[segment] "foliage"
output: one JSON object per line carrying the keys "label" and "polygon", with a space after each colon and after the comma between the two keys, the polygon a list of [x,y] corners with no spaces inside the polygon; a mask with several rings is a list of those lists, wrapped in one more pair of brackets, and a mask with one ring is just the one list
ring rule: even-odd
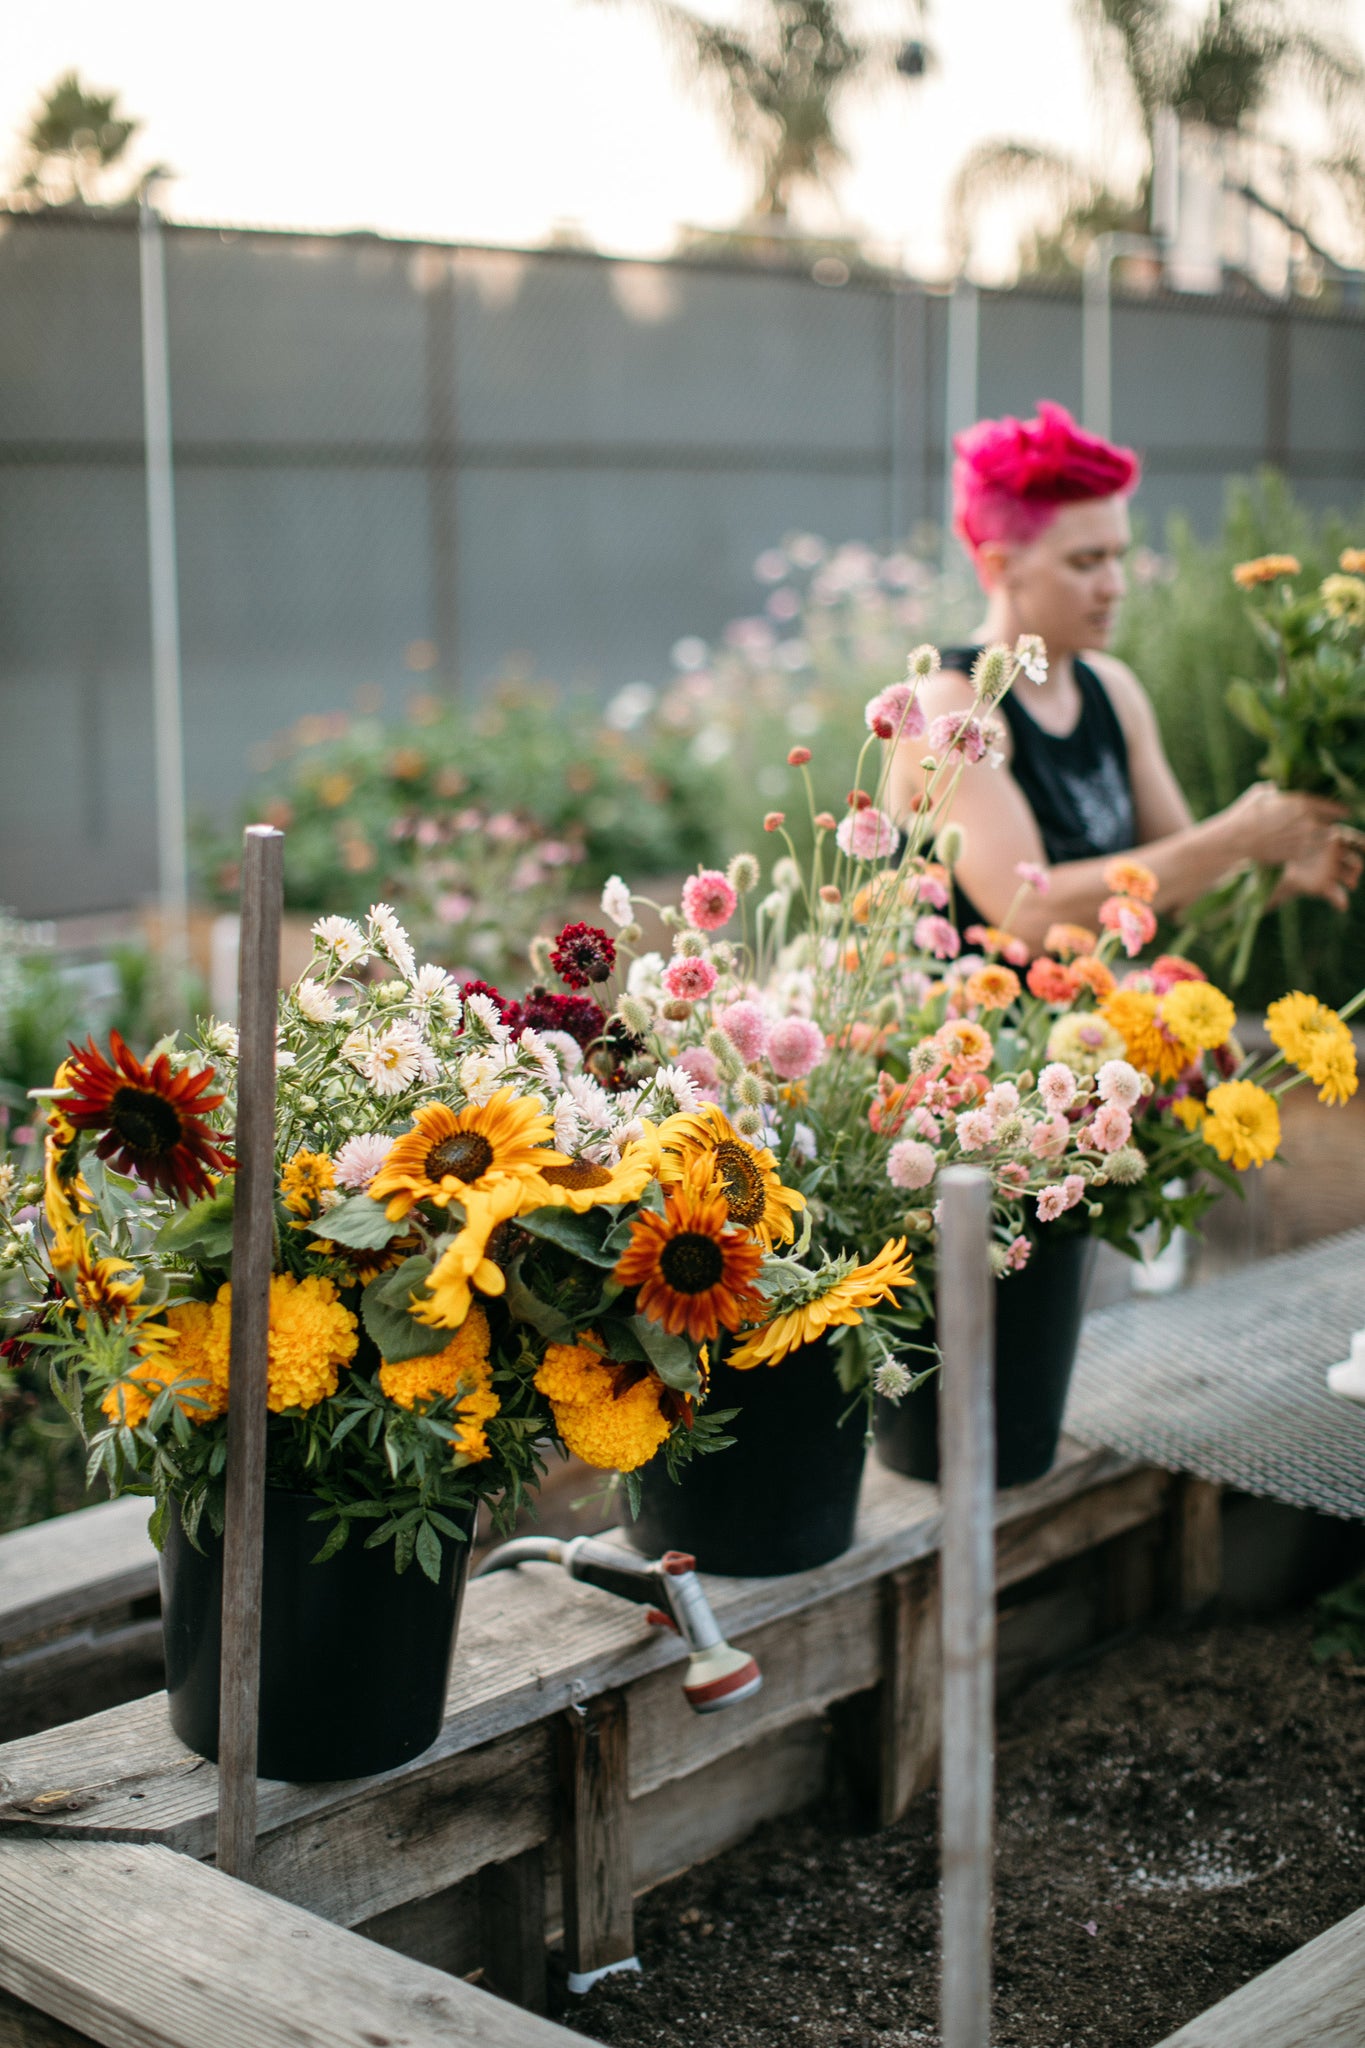
{"label": "foliage", "polygon": [[1318,1598],[1315,1612],[1319,1625],[1313,1638],[1313,1656],[1318,1663],[1325,1663],[1335,1658],[1342,1658],[1355,1665],[1365,1666],[1365,1576],[1358,1576]]}
{"label": "foliage", "polygon": [[168,986],[154,955],[144,947],[130,944],[112,946],[99,959],[82,958],[56,948],[41,926],[27,925],[0,910],[0,1129],[5,1116],[22,1121],[29,1107],[26,1091],[47,1084],[69,1041],[113,1027],[130,1039],[152,1040],[176,1022],[185,1022],[185,1005]]}
{"label": "foliage", "polygon": [[[93,91],[83,83],[75,70],[65,72],[43,96],[21,139],[22,155],[16,193],[21,202],[46,206],[89,206],[101,202],[110,170],[124,164],[128,147],[143,124],[120,113],[117,94]],[[112,203],[126,203],[134,194],[125,190]]]}

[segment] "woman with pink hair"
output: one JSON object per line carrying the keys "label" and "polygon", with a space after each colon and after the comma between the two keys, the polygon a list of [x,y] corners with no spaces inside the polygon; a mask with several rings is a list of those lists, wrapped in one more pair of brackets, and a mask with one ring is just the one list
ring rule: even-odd
{"label": "woman with pink hair", "polygon": [[[1157,875],[1157,910],[1179,910],[1249,858],[1284,866],[1279,898],[1314,894],[1344,911],[1362,872],[1362,856],[1336,802],[1256,783],[1225,810],[1196,824],[1162,747],[1152,704],[1134,672],[1106,652],[1125,587],[1123,561],[1131,541],[1127,501],[1140,476],[1136,454],[1081,430],[1062,406],[1040,400],[1035,420],[983,420],[955,439],[954,527],[972,557],[987,603],[975,646],[944,650],[943,667],[920,688],[926,719],[967,712],[974,702],[969,672],[980,646],[1037,634],[1048,650],[1046,676],[1040,683],[1018,682],[1002,704],[1004,762],[964,766],[948,814],[964,831],[957,922],[1004,923],[1036,950],[1052,922],[1094,925],[1109,861],[1132,851]],[[888,799],[893,813],[907,813],[922,788],[923,740],[901,743],[892,766]],[[1012,912],[1020,863],[1046,870],[1046,886],[1030,890]]]}

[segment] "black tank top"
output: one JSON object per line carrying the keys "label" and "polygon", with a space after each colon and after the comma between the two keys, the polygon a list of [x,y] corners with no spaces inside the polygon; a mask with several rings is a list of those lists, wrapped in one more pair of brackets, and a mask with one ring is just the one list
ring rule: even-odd
{"label": "black tank top", "polygon": [[[1035,816],[1049,863],[1071,862],[1129,850],[1135,844],[1136,824],[1125,735],[1104,686],[1092,667],[1073,656],[1073,671],[1081,699],[1081,714],[1070,732],[1058,736],[1041,728],[1027,710],[1028,679],[1018,680],[999,706],[1009,726],[1012,742],[1011,771]],[[942,650],[942,667],[969,672],[981,648],[973,646]],[[959,927],[985,920],[959,889],[956,906]]]}

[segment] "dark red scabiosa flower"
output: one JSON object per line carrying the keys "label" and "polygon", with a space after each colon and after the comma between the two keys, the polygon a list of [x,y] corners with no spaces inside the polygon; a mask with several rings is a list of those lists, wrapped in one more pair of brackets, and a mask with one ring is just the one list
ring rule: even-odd
{"label": "dark red scabiosa flower", "polygon": [[111,1064],[90,1041],[83,1050],[72,1045],[66,1078],[73,1093],[60,1102],[60,1112],[75,1129],[102,1132],[95,1152],[121,1172],[131,1174],[185,1202],[212,1193],[212,1176],[230,1169],[232,1162],[223,1139],[202,1119],[223,1104],[224,1095],[206,1093],[216,1078],[213,1068],[175,1073],[165,1052],[149,1067],[133,1056],[116,1029],[110,1032]]}
{"label": "dark red scabiosa flower", "polygon": [[[497,988],[481,980],[471,979],[461,983],[459,992],[462,1001],[472,994],[485,996],[495,1004],[500,1022],[508,1022],[510,1013],[518,1007],[512,999],[504,997]],[[465,1029],[462,1016],[460,1027],[461,1032]]]}
{"label": "dark red scabiosa flower", "polygon": [[606,1025],[606,1015],[599,1005],[588,997],[558,993],[537,984],[517,1003],[511,1005],[502,1019],[514,1033],[526,1028],[542,1031],[560,1031],[572,1037],[585,1052],[601,1035]]}
{"label": "dark red scabiosa flower", "polygon": [[615,942],[602,930],[581,922],[564,926],[559,934],[551,954],[552,965],[569,988],[578,989],[606,980],[614,969],[616,953]]}

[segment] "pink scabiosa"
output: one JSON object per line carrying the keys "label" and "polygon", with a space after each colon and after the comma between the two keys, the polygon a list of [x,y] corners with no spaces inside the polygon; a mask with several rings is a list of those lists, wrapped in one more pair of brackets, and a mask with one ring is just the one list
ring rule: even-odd
{"label": "pink scabiosa", "polygon": [[751,1064],[761,1057],[767,1045],[768,1033],[768,1021],[760,1007],[752,1001],[740,1000],[721,1010],[716,1016],[715,1021],[730,1039],[746,1064]]}
{"label": "pink scabiosa", "polygon": [[565,925],[559,933],[551,954],[551,962],[556,972],[568,987],[575,989],[606,980],[615,968],[616,942],[601,929],[580,922]]}
{"label": "pink scabiosa", "polygon": [[981,1109],[974,1109],[958,1115],[955,1126],[955,1135],[960,1148],[967,1152],[982,1150],[994,1141],[994,1120],[989,1113]]}
{"label": "pink scabiosa", "polygon": [[1038,864],[1027,861],[1021,861],[1015,864],[1014,872],[1020,883],[1040,896],[1045,896],[1050,890],[1050,878],[1046,870]]}
{"label": "pink scabiosa", "polygon": [[1064,1188],[1059,1184],[1049,1184],[1039,1191],[1036,1200],[1036,1214],[1040,1222],[1050,1222],[1063,1214],[1068,1206]]}
{"label": "pink scabiosa", "polygon": [[1020,1107],[1020,1095],[1017,1087],[1012,1082],[1004,1081],[992,1087],[986,1094],[983,1106],[991,1117],[998,1118],[1016,1113]]}
{"label": "pink scabiosa", "polygon": [[927,906],[932,910],[942,911],[948,907],[950,896],[946,880],[942,875],[931,870],[927,870],[907,880],[905,890],[907,899]]}
{"label": "pink scabiosa", "polygon": [[662,980],[665,990],[674,1000],[694,1001],[709,995],[714,988],[718,978],[716,969],[709,961],[684,955],[674,959],[663,969]]}
{"label": "pink scabiosa", "polygon": [[909,681],[892,684],[869,700],[865,707],[865,719],[868,729],[878,737],[887,740],[920,737],[926,730],[925,714],[918,704],[916,690]]}
{"label": "pink scabiosa", "polygon": [[779,1020],[770,1027],[767,1048],[767,1058],[774,1074],[779,1080],[790,1081],[805,1078],[824,1060],[826,1049],[824,1036],[818,1025],[808,1018],[792,1015]]}
{"label": "pink scabiosa", "polygon": [[1029,1148],[1034,1157],[1043,1160],[1055,1160],[1063,1155],[1071,1137],[1071,1127],[1064,1116],[1055,1114],[1035,1124],[1029,1139]]}
{"label": "pink scabiosa", "polygon": [[928,751],[937,761],[959,752],[969,764],[979,763],[987,752],[987,735],[980,721],[969,715],[951,713],[938,716],[928,725],[927,734]]}
{"label": "pink scabiosa", "polygon": [[702,870],[684,883],[681,894],[682,909],[687,922],[694,930],[708,932],[720,929],[734,914],[738,900],[737,893],[725,874],[717,870]]}
{"label": "pink scabiosa", "polygon": [[1021,1271],[1027,1265],[1032,1249],[1032,1245],[1027,1237],[1020,1235],[1013,1239],[1007,1248],[1006,1257],[1007,1271]]}
{"label": "pink scabiosa", "polygon": [[950,960],[957,957],[961,949],[961,938],[955,927],[943,916],[927,914],[917,920],[914,927],[914,942],[918,949],[940,960]]}
{"label": "pink scabiosa", "polygon": [[1107,1153],[1115,1152],[1128,1142],[1132,1131],[1132,1121],[1128,1110],[1118,1100],[1103,1101],[1088,1124],[1089,1141],[1097,1150]]}
{"label": "pink scabiosa", "polygon": [[938,1164],[935,1153],[929,1144],[913,1139],[903,1139],[892,1145],[887,1157],[887,1175],[894,1186],[905,1191],[915,1191],[927,1187],[934,1179]]}
{"label": "pink scabiosa", "polygon": [[691,1078],[702,1096],[715,1099],[720,1085],[720,1072],[716,1061],[710,1051],[702,1046],[690,1046],[679,1052],[676,1062]]}
{"label": "pink scabiosa", "polygon": [[899,834],[892,820],[872,803],[851,810],[836,828],[835,838],[840,850],[851,859],[866,861],[885,858],[894,853],[899,843]]}
{"label": "pink scabiosa", "polygon": [[1075,1074],[1071,1068],[1062,1062],[1051,1062],[1043,1068],[1038,1078],[1038,1090],[1046,1107],[1053,1116],[1064,1114],[1075,1099],[1077,1083]]}
{"label": "pink scabiosa", "polygon": [[1124,1059],[1108,1060],[1100,1066],[1096,1078],[1097,1091],[1102,1102],[1115,1102],[1130,1111],[1142,1097],[1144,1089],[1143,1077],[1140,1072]]}

